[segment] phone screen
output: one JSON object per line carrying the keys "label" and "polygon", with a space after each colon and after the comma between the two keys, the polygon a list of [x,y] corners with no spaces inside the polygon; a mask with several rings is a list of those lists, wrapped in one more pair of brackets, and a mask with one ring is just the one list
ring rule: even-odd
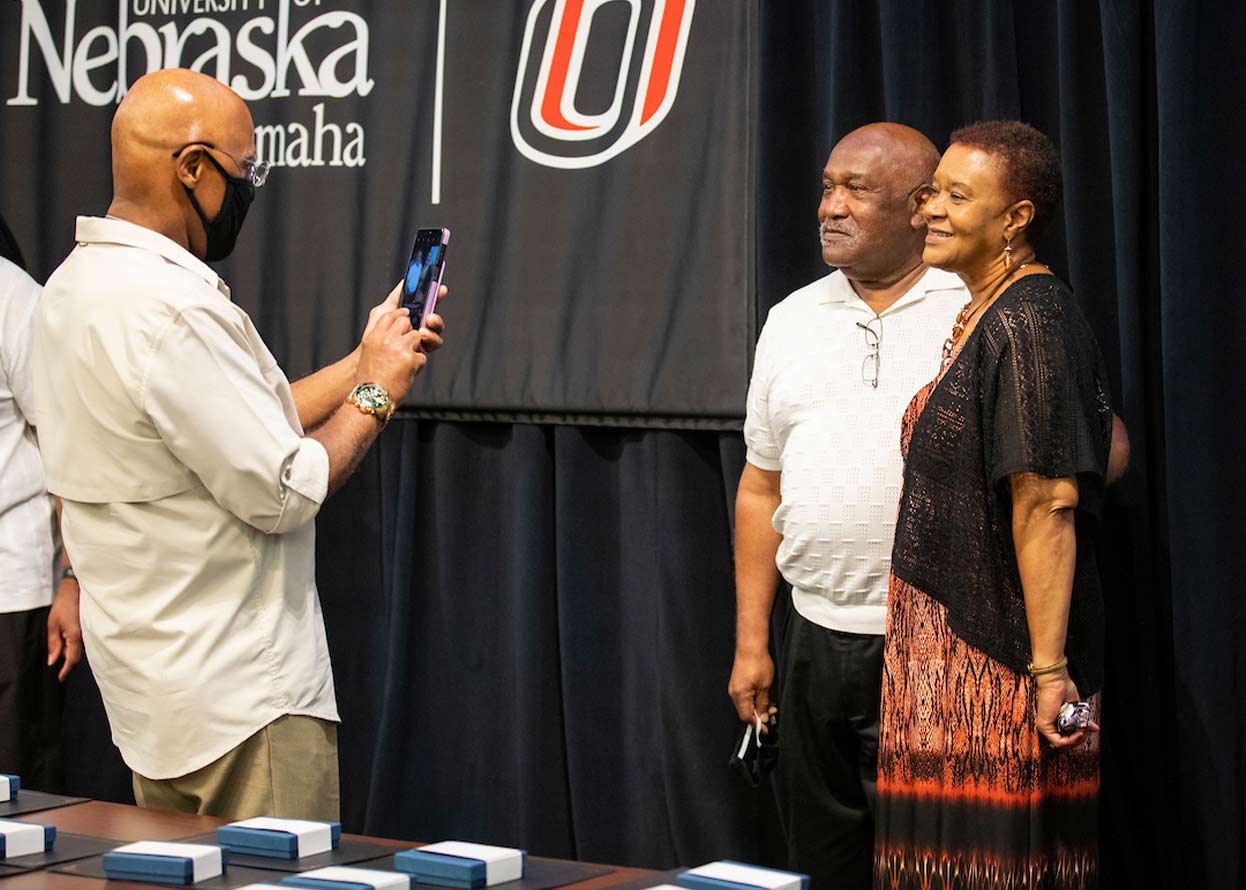
{"label": "phone screen", "polygon": [[419,328],[431,313],[436,300],[436,290],[440,284],[448,233],[441,229],[421,229],[417,234],[405,275],[402,306],[408,308],[412,325]]}

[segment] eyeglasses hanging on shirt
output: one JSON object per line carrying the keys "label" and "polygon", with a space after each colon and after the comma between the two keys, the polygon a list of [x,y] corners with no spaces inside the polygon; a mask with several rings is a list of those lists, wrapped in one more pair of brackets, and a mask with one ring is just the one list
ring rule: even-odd
{"label": "eyeglasses hanging on shirt", "polygon": [[[862,363],[861,370],[862,381],[876,389],[878,385],[880,368],[880,349],[882,333],[882,320],[880,316],[876,316],[867,323],[856,322],[857,326],[863,330],[868,351]],[[873,327],[877,323],[877,330]]]}

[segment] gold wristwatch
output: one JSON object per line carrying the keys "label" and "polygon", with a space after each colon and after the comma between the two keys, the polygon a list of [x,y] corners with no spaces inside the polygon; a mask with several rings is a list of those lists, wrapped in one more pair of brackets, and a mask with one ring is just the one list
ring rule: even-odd
{"label": "gold wristwatch", "polygon": [[373,382],[366,382],[356,386],[348,396],[347,401],[352,404],[362,413],[374,416],[381,422],[382,429],[386,426],[396,407],[386,390],[378,384]]}

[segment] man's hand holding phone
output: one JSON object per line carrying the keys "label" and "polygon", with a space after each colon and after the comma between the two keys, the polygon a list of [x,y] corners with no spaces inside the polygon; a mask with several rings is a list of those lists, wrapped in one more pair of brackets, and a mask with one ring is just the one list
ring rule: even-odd
{"label": "man's hand holding phone", "polygon": [[406,309],[398,308],[382,312],[374,319],[370,318],[368,327],[361,343],[356,379],[358,383],[376,383],[385,389],[391,401],[396,403],[405,396],[416,376],[427,361],[427,356],[421,348],[421,333],[413,329]]}
{"label": "man's hand holding phone", "polygon": [[[443,346],[444,322],[441,316],[434,312],[428,316],[425,327],[421,329],[421,347],[424,352],[430,353]],[[364,333],[365,339],[372,330],[378,319],[388,312],[394,311],[400,307],[403,294],[404,283],[400,281],[391,291],[384,301],[370,310]],[[439,288],[438,305],[448,296],[448,287],[442,284]]]}
{"label": "man's hand holding phone", "polygon": [[404,277],[381,303],[370,311],[361,343],[355,380],[360,383],[371,382],[382,386],[395,404],[403,398],[427,360],[427,354],[437,350],[443,343],[444,322],[433,310],[449,292],[441,283],[445,265],[445,253],[450,235],[448,228],[418,230]]}

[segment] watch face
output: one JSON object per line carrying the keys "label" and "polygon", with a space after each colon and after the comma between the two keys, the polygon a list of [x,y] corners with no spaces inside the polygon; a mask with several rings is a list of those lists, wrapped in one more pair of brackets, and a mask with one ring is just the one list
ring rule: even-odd
{"label": "watch face", "polygon": [[374,385],[365,385],[360,387],[357,392],[357,398],[360,404],[375,409],[379,409],[383,408],[389,404],[389,397],[381,387]]}

